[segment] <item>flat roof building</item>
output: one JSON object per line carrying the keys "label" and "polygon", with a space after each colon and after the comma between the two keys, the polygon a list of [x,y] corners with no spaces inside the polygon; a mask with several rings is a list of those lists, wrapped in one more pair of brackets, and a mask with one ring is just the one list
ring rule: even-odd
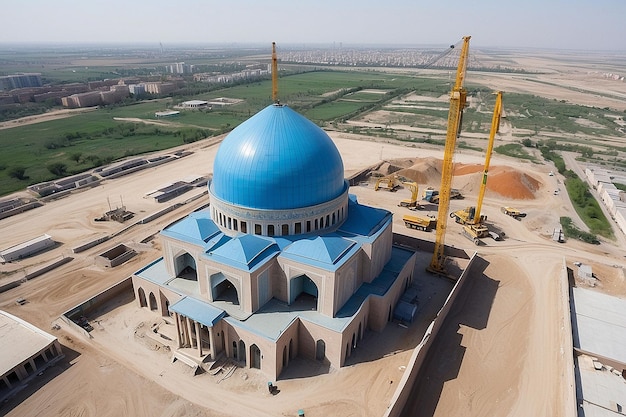
{"label": "flat roof building", "polygon": [[49,334],[27,322],[0,309],[0,401],[4,400],[29,379],[60,359],[63,355],[60,344],[55,336]]}

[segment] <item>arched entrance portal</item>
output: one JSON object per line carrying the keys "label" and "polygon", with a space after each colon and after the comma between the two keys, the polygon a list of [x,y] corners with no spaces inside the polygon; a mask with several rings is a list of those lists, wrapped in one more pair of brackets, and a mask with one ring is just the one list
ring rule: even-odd
{"label": "arched entrance portal", "polygon": [[211,294],[213,302],[221,301],[235,305],[240,305],[237,289],[236,287],[223,273],[219,272],[210,276]]}
{"label": "arched entrance portal", "polygon": [[303,309],[312,309],[317,310],[318,293],[318,289],[315,283],[307,275],[301,275],[290,280],[290,291],[289,304],[299,303],[303,303]]}
{"label": "arched entrance portal", "polygon": [[175,263],[176,277],[184,279],[193,281],[197,281],[197,275],[196,264],[195,259],[188,253],[186,252],[175,258],[174,263]]}

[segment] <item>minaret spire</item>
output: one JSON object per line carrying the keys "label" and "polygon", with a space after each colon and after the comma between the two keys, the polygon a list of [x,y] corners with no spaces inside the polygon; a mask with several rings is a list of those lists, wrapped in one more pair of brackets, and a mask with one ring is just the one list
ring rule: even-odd
{"label": "minaret spire", "polygon": [[278,69],[276,49],[276,43],[272,41],[272,98],[275,104],[279,104],[278,95],[278,86],[277,82],[278,76]]}

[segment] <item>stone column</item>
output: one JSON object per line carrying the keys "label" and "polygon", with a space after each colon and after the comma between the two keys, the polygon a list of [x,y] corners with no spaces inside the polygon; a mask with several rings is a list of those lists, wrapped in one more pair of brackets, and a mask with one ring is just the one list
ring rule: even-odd
{"label": "stone column", "polygon": [[202,357],[202,343],[201,326],[199,322],[195,322],[196,338],[196,340],[198,351],[199,356]]}
{"label": "stone column", "polygon": [[182,339],[180,323],[180,317],[178,313],[173,313],[175,314],[174,319],[175,317],[175,321],[177,336],[177,347],[181,349],[182,345],[181,339]]}
{"label": "stone column", "polygon": [[213,327],[209,327],[211,328],[208,328],[209,337],[210,349],[211,360],[215,360],[216,356],[214,331]]}
{"label": "stone column", "polygon": [[187,330],[188,336],[189,346],[192,347],[193,347],[193,337],[191,327],[191,320],[187,317],[185,317]]}

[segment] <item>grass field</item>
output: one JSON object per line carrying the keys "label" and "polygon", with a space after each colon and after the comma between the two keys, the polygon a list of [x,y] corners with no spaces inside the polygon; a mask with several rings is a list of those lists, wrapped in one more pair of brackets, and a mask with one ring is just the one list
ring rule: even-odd
{"label": "grass field", "polygon": [[[270,80],[260,80],[246,84],[229,86],[206,93],[183,97],[157,99],[125,105],[107,106],[93,112],[53,121],[3,130],[0,136],[0,196],[23,188],[28,185],[57,178],[61,174],[77,173],[126,156],[162,150],[198,139],[201,135],[210,136],[229,131],[272,102]],[[419,77],[373,71],[341,71],[323,70],[280,76],[279,81],[279,100],[320,125],[361,118],[366,121],[369,110],[387,110],[388,123],[417,127],[445,129],[449,103],[430,100],[403,102],[402,98],[409,93],[436,98],[449,93],[450,81],[430,76]],[[514,128],[535,131],[577,133],[612,132],[618,125],[614,122],[623,115],[603,109],[583,107],[523,94],[510,93],[505,96],[507,120]],[[184,100],[193,99],[213,100],[220,97],[242,99],[240,103],[210,110],[183,110],[178,117],[158,120],[170,126],[160,127],[118,120],[114,118],[137,118],[149,123],[155,121],[154,112],[167,109]],[[464,112],[463,131],[488,133],[491,119],[492,97],[483,87],[469,87],[477,106],[472,105]],[[80,80],[116,76],[113,67],[74,67],[58,65],[43,72],[49,78]],[[501,153],[532,160],[521,146],[510,144],[496,150]],[[420,142],[431,141],[431,137],[411,138],[412,133],[386,132],[387,137]],[[49,170],[52,163],[63,164],[64,168],[60,170]],[[384,134],[374,130],[375,135]],[[567,142],[574,143],[575,137]]]}

